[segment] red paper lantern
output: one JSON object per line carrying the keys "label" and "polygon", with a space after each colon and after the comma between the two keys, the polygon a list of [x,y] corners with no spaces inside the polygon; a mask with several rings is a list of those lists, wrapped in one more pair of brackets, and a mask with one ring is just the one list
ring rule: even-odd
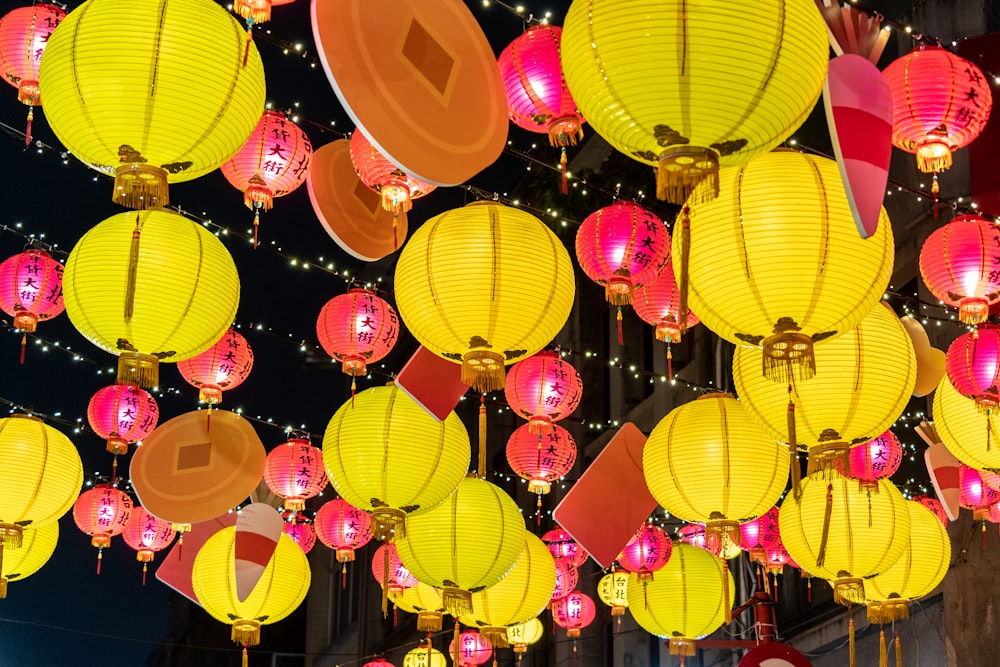
{"label": "red paper lantern", "polygon": [[28,123],[24,145],[31,145],[31,123],[33,119],[32,107],[42,105],[38,82],[38,70],[45,47],[51,34],[67,13],[56,5],[40,3],[14,9],[0,18],[0,70],[3,80],[18,88],[18,101],[29,106]]}
{"label": "red paper lantern", "polygon": [[579,575],[578,568],[572,564],[572,562],[566,559],[555,559],[556,573],[555,583],[553,591],[549,601],[557,600],[567,595],[575,589],[579,581]]}
{"label": "red paper lantern", "polygon": [[992,98],[989,80],[976,65],[936,45],[922,45],[915,50],[891,63],[883,73],[891,91],[893,106],[892,144],[905,151],[916,154],[918,167],[923,172],[934,173],[948,169],[952,163],[952,152],[967,145],[978,136],[990,117]]}
{"label": "red paper lantern", "polygon": [[[679,312],[680,306],[680,293],[670,260],[666,264],[655,279],[648,284],[637,287],[634,292],[633,307],[636,313],[642,320],[655,327],[655,335],[657,340],[675,344],[681,340],[682,323]],[[699,323],[697,316],[688,309],[685,328],[689,329]]]}
{"label": "red paper lantern", "polygon": [[588,552],[582,547],[560,526],[543,534],[542,540],[546,545],[555,560],[567,560],[575,567],[581,567],[589,557]]}
{"label": "red paper lantern", "polygon": [[[577,451],[576,444],[570,433],[560,426],[553,424],[549,433],[532,433],[530,423],[523,425],[514,431],[507,443],[506,452],[507,459],[513,471],[528,482],[528,492],[544,495],[549,492],[551,483],[563,477],[574,467]],[[508,380],[507,388],[511,387]]]}
{"label": "red paper lantern", "polygon": [[304,509],[307,499],[317,496],[327,485],[328,481],[325,470],[321,450],[311,445],[307,438],[291,437],[286,443],[275,448],[267,455],[263,477],[266,484],[271,491],[284,499],[284,507],[289,510],[300,511]]}
{"label": "red paper lantern", "polygon": [[633,288],[652,282],[658,275],[668,260],[671,246],[670,234],[663,222],[650,212],[631,202],[619,202],[590,214],[581,224],[576,237],[576,253],[580,266],[590,279],[605,287],[605,297],[608,302],[618,306],[633,303]]}
{"label": "red paper lantern", "polygon": [[211,405],[221,403],[223,390],[233,389],[244,381],[252,370],[254,357],[252,350],[244,337],[231,327],[214,346],[196,356],[176,363],[183,378],[190,384],[199,389],[199,399]]}
{"label": "red paper lantern", "polygon": [[147,512],[142,506],[136,505],[132,510],[131,517],[122,534],[123,539],[127,545],[137,552],[136,559],[143,564],[143,584],[145,584],[147,569],[147,564],[153,561],[155,552],[163,550],[172,543],[176,535],[176,531],[170,522],[161,520]]}
{"label": "red paper lantern", "polygon": [[349,150],[352,162],[361,181],[370,189],[380,194],[383,208],[394,213],[405,213],[412,208],[412,200],[425,196],[435,189],[436,185],[420,180],[407,173],[381,153],[359,129],[355,129],[351,137]]}
{"label": "red paper lantern", "polygon": [[799,567],[791,557],[781,543],[766,549],[766,566],[770,574],[775,575],[781,574],[785,565],[798,569]]}
{"label": "red paper lantern", "polygon": [[1000,229],[993,223],[978,215],[970,214],[955,217],[951,222],[935,230],[927,239],[921,249],[919,261],[920,272],[927,287],[935,297],[947,305],[959,308],[959,319],[966,324],[977,324],[986,320],[989,313],[989,306],[1000,301],[1000,271],[996,271],[993,261],[994,249],[1000,241]]}
{"label": "red paper lantern", "polygon": [[342,499],[338,498],[329,501],[320,507],[313,522],[318,539],[329,548],[335,550],[337,560],[344,563],[355,560],[354,550],[361,548],[371,540],[371,518],[369,514],[351,505]]}
{"label": "red paper lantern", "polygon": [[897,471],[902,460],[903,450],[899,440],[890,429],[882,434],[866,442],[851,447],[849,465],[851,477],[859,480],[864,488],[878,489],[877,480],[890,477]]}
{"label": "red paper lantern", "polygon": [[363,667],[395,667],[395,665],[389,661],[383,658],[377,658],[364,664]]}
{"label": "red paper lantern", "polygon": [[286,511],[284,514],[285,520],[283,528],[285,533],[295,541],[304,553],[308,554],[314,546],[317,539],[314,527],[311,521],[303,514],[299,512],[292,512]]}
{"label": "red paper lantern", "polygon": [[317,320],[317,336],[325,352],[342,363],[343,372],[354,377],[367,374],[367,364],[383,359],[395,345],[399,332],[399,319],[393,307],[372,292],[361,288],[351,288],[347,293],[333,298],[324,305]]}
{"label": "red paper lantern", "polygon": [[639,580],[651,580],[655,571],[661,569],[668,561],[672,553],[672,541],[663,529],[647,521],[626,545],[618,556],[617,560],[623,569],[628,572],[637,574]]}
{"label": "red paper lantern", "polygon": [[509,117],[514,124],[528,131],[548,134],[550,145],[562,147],[576,143],[582,136],[583,119],[579,112],[563,76],[559,52],[562,28],[547,24],[536,24],[531,26],[504,49],[497,61],[506,93]]}
{"label": "red paper lantern", "polygon": [[504,391],[507,402],[518,415],[528,420],[529,433],[551,433],[552,422],[565,418],[577,408],[582,396],[582,381],[578,372],[572,365],[562,359],[557,352],[543,351],[513,364],[508,372]]}
{"label": "red paper lantern", "polygon": [[402,593],[406,589],[417,585],[418,581],[401,562],[397,552],[395,544],[390,542],[382,544],[375,552],[372,559],[371,567],[374,578],[380,586],[386,585],[390,597],[394,598]]}
{"label": "red paper lantern", "polygon": [[62,287],[63,265],[51,257],[48,252],[38,249],[30,249],[0,262],[0,309],[12,317],[14,327],[28,333],[35,332],[39,321],[50,319],[65,311]]}
{"label": "red paper lantern", "polygon": [[250,25],[262,23],[269,21],[271,17],[271,7],[289,4],[295,0],[234,0],[233,7],[233,11],[247,20]]}
{"label": "red paper lantern", "polygon": [[82,493],[74,504],[73,511],[74,521],[80,530],[91,537],[91,544],[98,549],[98,557],[97,572],[100,573],[102,550],[110,545],[112,536],[121,534],[130,521],[133,503],[129,495],[109,484],[98,484]]}
{"label": "red paper lantern", "polygon": [[751,560],[755,562],[764,561],[766,549],[781,544],[777,507],[771,507],[764,515],[740,524],[740,538],[741,544],[750,554]]}
{"label": "red paper lantern", "polygon": [[940,501],[932,497],[924,495],[923,495],[912,498],[932,511],[942,524],[947,527],[949,520],[947,515]]}
{"label": "red paper lantern", "polygon": [[259,218],[260,211],[271,211],[274,198],[284,196],[301,186],[307,178],[313,151],[311,144],[304,131],[282,113],[266,110],[245,144],[220,169],[230,184],[244,193],[244,204],[254,212],[254,247],[257,247]]}
{"label": "red paper lantern", "polygon": [[946,356],[946,372],[950,381],[959,393],[974,400],[980,411],[986,414],[1000,406],[1000,338],[1000,327],[990,324],[981,324],[975,331],[962,334],[955,339],[949,347]]}
{"label": "red paper lantern", "polygon": [[115,384],[100,389],[91,398],[88,407],[88,422],[96,434],[106,440],[107,451],[117,455],[128,454],[128,444],[144,439],[154,430],[158,422],[159,412],[158,406],[153,396],[138,386]]}
{"label": "red paper lantern", "polygon": [[[463,667],[471,667],[481,665],[489,661],[493,653],[493,648],[488,639],[475,630],[466,630],[459,635],[458,642],[458,666]],[[456,656],[455,641],[449,643],[449,655]]]}
{"label": "red paper lantern", "polygon": [[589,626],[596,616],[596,606],[592,599],[578,590],[574,590],[566,596],[554,602],[551,607],[552,616],[555,623],[567,630],[567,636],[573,638],[578,637],[582,628]]}
{"label": "red paper lantern", "polygon": [[987,520],[990,507],[1000,502],[1000,478],[997,474],[978,470],[964,464],[960,464],[959,476],[960,496],[960,505],[965,508],[973,510],[975,520]]}

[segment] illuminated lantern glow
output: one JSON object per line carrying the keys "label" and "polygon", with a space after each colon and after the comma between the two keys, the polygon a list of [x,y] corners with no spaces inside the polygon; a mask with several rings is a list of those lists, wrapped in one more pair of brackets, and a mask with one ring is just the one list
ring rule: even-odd
{"label": "illuminated lantern glow", "polygon": [[981,471],[961,463],[959,471],[960,505],[973,511],[975,520],[988,520],[990,507],[1000,502],[1000,477],[995,473]]}
{"label": "illuminated lantern glow", "polygon": [[614,305],[632,304],[635,287],[650,283],[655,279],[669,258],[671,241],[669,231],[659,218],[647,210],[631,202],[620,201],[600,209],[586,217],[578,229],[575,245],[578,261],[585,274],[593,281],[605,287],[605,300]]}
{"label": "illuminated lantern glow", "polygon": [[136,561],[143,563],[143,585],[145,585],[148,564],[154,560],[155,553],[164,549],[172,544],[177,532],[170,522],[161,520],[149,513],[141,505],[135,505],[132,509],[130,520],[121,534],[123,539],[130,548],[136,550]]}
{"label": "illuminated lantern glow", "polygon": [[365,663],[362,667],[395,667],[395,665],[389,661],[383,658],[377,658],[373,660]]}
{"label": "illuminated lantern glow", "polygon": [[504,367],[536,353],[551,341],[564,325],[574,302],[575,278],[571,260],[559,238],[540,220],[524,211],[488,201],[481,201],[440,214],[425,222],[404,246],[397,263],[394,280],[396,301],[403,322],[419,342],[438,356],[462,364],[462,381],[483,393],[504,387]]}
{"label": "illuminated lantern glow", "polygon": [[[397,214],[408,212],[412,207],[412,200],[425,196],[436,189],[436,185],[421,180],[413,176],[391,161],[375,147],[360,129],[355,129],[351,136],[349,149],[352,162],[361,181],[370,189],[380,194],[383,209]],[[394,220],[394,234],[396,224]]]}
{"label": "illuminated lantern glow", "polygon": [[19,7],[5,14],[0,20],[0,73],[3,79],[18,89],[18,101],[29,107],[25,137],[25,146],[31,145],[31,124],[33,120],[33,107],[41,105],[41,98],[38,81],[38,72],[44,50],[53,31],[66,16],[66,12],[58,6],[50,4],[36,4],[32,6]]}
{"label": "illuminated lantern glow", "polygon": [[506,400],[513,411],[528,421],[529,433],[550,433],[554,422],[565,418],[576,410],[582,397],[582,381],[578,371],[570,364],[561,358],[557,352],[544,351],[511,365],[504,389]]}
{"label": "illuminated lantern glow", "polygon": [[797,569],[798,566],[788,553],[784,546],[780,544],[766,549],[766,566],[770,574],[775,575],[782,574],[784,566],[787,565]]}
{"label": "illuminated lantern glow", "polygon": [[932,407],[934,418],[934,426],[941,441],[954,456],[963,463],[979,470],[989,470],[1000,469],[1000,424],[996,410],[984,416],[980,411],[975,402],[960,394],[948,378],[942,378],[935,391]]}
{"label": "illuminated lantern glow", "polygon": [[[0,262],[0,309],[12,317],[14,328],[27,333],[35,332],[39,321],[49,320],[65,311],[62,286],[64,267],[47,252],[39,249],[30,249]],[[0,30],[2,30],[2,19],[0,19]]]}
{"label": "illuminated lantern glow", "polygon": [[360,548],[372,540],[371,525],[371,518],[369,514],[351,505],[340,497],[329,501],[320,507],[314,520],[314,526],[317,537],[325,546],[335,551],[337,560],[346,563],[355,559],[355,550]]}
{"label": "illuminated lantern glow", "polygon": [[244,337],[231,327],[222,336],[213,346],[192,358],[178,362],[178,369],[186,382],[199,389],[199,399],[213,406],[221,403],[223,390],[233,389],[241,384],[248,377],[253,366],[254,356],[251,348]]}
{"label": "illuminated lantern glow", "polygon": [[682,331],[697,325],[700,321],[689,307],[683,322],[680,313],[680,291],[674,274],[672,261],[668,261],[656,278],[650,282],[635,289],[633,303],[633,307],[637,315],[645,322],[655,327],[655,336],[657,340],[672,343],[680,343]]}
{"label": "illuminated lantern glow", "polygon": [[742,553],[741,543],[735,542],[729,539],[723,540],[713,539],[710,545],[707,536],[706,525],[698,523],[689,523],[677,529],[677,539],[682,542],[708,551],[714,555],[729,560],[739,557]]}
{"label": "illuminated lantern glow", "polygon": [[672,541],[662,528],[651,523],[646,522],[629,541],[618,556],[617,561],[625,571],[636,574],[638,579],[645,582],[654,579],[653,573],[658,571],[669,561],[673,548]]}
{"label": "illuminated lantern glow", "polygon": [[939,520],[943,526],[947,527],[949,520],[947,515],[940,501],[935,498],[925,495],[921,495],[913,498],[914,501],[923,505],[931,511]]}
{"label": "illuminated lantern glow", "polygon": [[563,477],[572,470],[575,463],[577,452],[576,444],[570,433],[560,426],[553,425],[549,433],[531,433],[530,423],[521,426],[514,431],[507,443],[506,452],[507,459],[513,471],[520,477],[528,481],[528,489],[529,493],[544,494],[550,491],[551,483]]}
{"label": "illuminated lantern glow", "polygon": [[606,574],[599,580],[597,588],[598,597],[606,606],[610,607],[612,616],[623,616],[628,606],[628,596],[627,596],[629,573],[625,571],[613,571]]}
{"label": "illuminated lantern glow", "polygon": [[404,656],[403,667],[447,667],[447,658],[439,651],[431,646],[430,641],[426,645],[422,645],[417,648],[411,650]]}
{"label": "illuminated lantern glow", "polygon": [[514,653],[519,655],[527,652],[527,647],[536,643],[540,640],[544,633],[544,627],[542,623],[539,619],[535,618],[523,623],[512,625],[507,627],[507,639]]}
{"label": "illuminated lantern glow", "polygon": [[1000,301],[1000,276],[993,271],[991,252],[998,234],[996,225],[979,215],[967,214],[956,216],[951,222],[934,230],[921,247],[919,262],[920,273],[929,291],[947,306],[959,308],[959,320],[967,324],[979,324],[987,319],[990,306]]}
{"label": "illuminated lantern glow", "polygon": [[117,455],[128,454],[128,444],[144,439],[155,429],[158,422],[159,408],[153,396],[141,388],[131,385],[115,384],[100,389],[92,396],[88,405],[88,423],[98,436],[105,439],[107,451]]}
{"label": "illuminated lantern glow", "polygon": [[360,288],[351,288],[347,293],[333,298],[324,305],[317,320],[317,336],[325,352],[340,362],[344,373],[355,377],[367,374],[367,364],[381,360],[391,351],[399,336],[399,320],[392,306],[373,292]]}
{"label": "illuminated lantern glow", "polygon": [[377,548],[371,562],[371,570],[375,579],[379,585],[388,589],[388,594],[391,599],[396,599],[406,589],[414,586],[419,582],[401,562],[394,543],[384,543]]}
{"label": "illuminated lantern glow", "polygon": [[765,562],[767,547],[781,546],[780,532],[778,520],[778,507],[773,507],[760,517],[742,522],[740,526],[740,542],[742,547],[749,552],[751,561],[761,563]]}
{"label": "illuminated lantern glow", "polygon": [[234,0],[232,8],[234,12],[247,20],[249,26],[270,21],[272,7],[289,4],[295,0]]}
{"label": "illuminated lantern glow", "polygon": [[188,360],[216,344],[230,326],[237,311],[240,293],[239,277],[230,253],[218,238],[203,226],[176,213],[162,210],[147,210],[136,213],[126,212],[110,217],[86,232],[70,253],[64,275],[64,298],[69,318],[76,330],[98,347],[119,357],[118,383],[152,387],[158,383],[158,363]]}
{"label": "illuminated lantern glow", "polygon": [[556,558],[554,562],[556,570],[555,582],[550,601],[554,601],[564,597],[571,592],[577,587],[579,579],[579,574],[578,567],[574,566],[570,560]]}
{"label": "illuminated lantern glow", "polygon": [[469,667],[481,665],[489,661],[493,654],[493,647],[489,640],[479,632],[474,630],[465,630],[459,635],[457,646],[454,639],[449,645],[449,654],[454,656],[456,666]]}
{"label": "illuminated lantern glow", "polygon": [[73,511],[74,521],[80,530],[91,537],[91,545],[98,549],[98,558],[97,571],[99,575],[103,549],[109,547],[113,536],[121,534],[129,524],[134,503],[128,494],[108,484],[99,484],[82,493],[74,504]]}
{"label": "illuminated lantern glow", "polygon": [[901,150],[916,154],[918,168],[924,173],[936,173],[948,169],[952,163],[952,152],[967,145],[977,137],[989,119],[992,99],[989,80],[975,64],[937,45],[921,44],[917,49],[891,62],[883,72],[892,95],[893,111],[892,143]]}
{"label": "illuminated lantern glow", "polygon": [[572,638],[579,637],[582,629],[590,625],[596,617],[596,605],[590,597],[578,590],[574,590],[567,595],[554,601],[550,607],[553,621],[558,625],[566,630],[567,637]]}
{"label": "illuminated lantern glow", "polygon": [[279,445],[268,454],[265,464],[264,481],[271,491],[284,499],[284,507],[289,510],[300,511],[304,509],[307,500],[316,496],[326,488],[328,482],[323,463],[322,450],[311,445],[307,438],[292,437],[283,445]]}
{"label": "illuminated lantern glow", "polygon": [[305,515],[299,512],[291,513],[293,512],[285,512],[286,519],[283,526],[284,532],[302,549],[303,553],[308,554],[314,546],[317,540],[316,533],[312,521],[308,519]]}
{"label": "illuminated lantern glow", "polygon": [[959,335],[949,346],[946,357],[946,371],[948,378],[959,393],[974,400],[981,412],[988,414],[1000,405],[1000,335],[1000,327],[989,324],[980,324],[974,331]]}
{"label": "illuminated lantern glow", "polygon": [[443,617],[446,612],[444,607],[440,590],[418,581],[416,585],[403,590],[394,600],[397,607],[407,612],[417,614],[417,632],[440,632],[443,625]]}
{"label": "illuminated lantern glow", "polygon": [[307,557],[291,538],[281,533],[274,552],[258,582],[244,602],[239,601],[236,595],[235,569],[233,565],[235,554],[235,527],[226,527],[210,537],[198,552],[192,568],[192,583],[198,602],[215,619],[232,626],[231,640],[244,648],[260,643],[260,625],[276,623],[292,613],[303,601],[309,589],[311,574]]}
{"label": "illuminated lantern glow", "polygon": [[902,554],[908,544],[910,529],[910,515],[902,495],[888,479],[878,479],[878,493],[859,488],[835,469],[802,480],[802,492],[800,500],[792,494],[787,495],[779,512],[780,532],[785,549],[803,570],[832,582],[835,602],[843,604],[863,604],[865,600],[864,578],[886,571]]}
{"label": "illuminated lantern glow", "polygon": [[[894,248],[890,219],[883,209],[876,233],[867,239],[860,238],[836,161],[782,149],[761,156],[746,165],[720,171],[720,196],[712,202],[692,205],[686,219],[682,213],[673,233],[673,267],[680,286],[687,276],[689,305],[707,328],[736,345],[763,348],[761,366],[765,375],[785,386],[793,379],[810,379],[817,369],[813,344],[825,344],[856,327],[875,306],[888,286],[893,264]],[[824,224],[815,224],[819,215]]]}
{"label": "illuminated lantern glow", "polygon": [[8,583],[12,581],[20,581],[35,573],[49,560],[55,549],[59,535],[59,526],[57,521],[38,528],[27,528],[23,530],[21,547],[7,554],[3,560],[0,572],[0,599],[6,598]]}
{"label": "illuminated lantern glow", "polygon": [[589,557],[588,552],[582,547],[561,527],[557,527],[542,534],[542,539],[557,562],[564,559],[569,561],[573,566],[578,568],[584,564]]}
{"label": "illuminated lantern glow", "polygon": [[[742,164],[780,144],[807,118],[822,89],[828,62],[827,30],[813,3],[802,0],[787,2],[772,0],[756,6],[752,29],[755,39],[741,42],[730,37],[748,30],[746,14],[729,5],[709,3],[692,6],[676,0],[667,3],[644,0],[599,0],[571,5],[562,27],[561,60],[566,80],[581,112],[595,130],[619,151],[647,165],[658,166],[657,197],[681,204],[695,185],[706,179],[705,196],[716,193],[718,167]],[[652,61],[659,65],[652,71],[644,65]]]}
{"label": "illuminated lantern glow", "polygon": [[850,476],[860,481],[862,487],[874,490],[878,488],[875,483],[877,479],[891,477],[898,469],[903,457],[903,450],[899,440],[891,430],[887,430],[883,434],[864,443],[851,447],[849,464]]}

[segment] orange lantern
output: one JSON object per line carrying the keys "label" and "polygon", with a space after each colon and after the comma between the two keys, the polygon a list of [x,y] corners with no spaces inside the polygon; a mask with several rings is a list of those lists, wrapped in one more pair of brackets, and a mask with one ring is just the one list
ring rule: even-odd
{"label": "orange lantern", "polygon": [[163,550],[173,542],[177,532],[171,523],[160,519],[147,512],[142,506],[135,505],[130,519],[122,534],[125,543],[137,552],[136,559],[143,564],[143,585],[145,585],[148,563],[153,561],[155,552]]}
{"label": "orange lantern", "polygon": [[367,374],[367,364],[380,360],[391,351],[399,336],[399,322],[397,314],[390,304],[371,291],[360,288],[350,288],[347,293],[330,299],[321,310],[316,325],[318,339],[325,352],[342,363],[343,372],[352,376],[352,393],[356,388],[354,377]]}
{"label": "orange lantern", "polygon": [[425,196],[435,189],[436,185],[421,180],[408,173],[392,162],[372,144],[360,129],[356,129],[351,136],[350,145],[351,160],[360,179],[368,188],[380,194],[383,208],[396,214],[408,212],[412,207],[412,200]]}
{"label": "orange lantern", "polygon": [[73,509],[74,520],[80,530],[91,537],[91,544],[98,549],[97,571],[99,575],[103,548],[110,546],[111,538],[122,533],[129,523],[133,506],[133,502],[129,495],[107,483],[97,485],[81,494],[75,503]]}
{"label": "orange lantern", "polygon": [[284,445],[280,445],[269,453],[265,462],[264,481],[271,491],[284,499],[284,507],[289,510],[300,511],[304,509],[306,500],[316,496],[327,486],[328,481],[325,471],[322,452],[311,444],[307,438],[291,437]]}
{"label": "orange lantern", "polygon": [[178,369],[185,380],[193,386],[199,389],[199,399],[211,405],[216,405],[222,401],[222,391],[234,388],[244,381],[253,367],[253,353],[246,339],[231,327],[214,345],[207,350],[191,358],[178,362]]}

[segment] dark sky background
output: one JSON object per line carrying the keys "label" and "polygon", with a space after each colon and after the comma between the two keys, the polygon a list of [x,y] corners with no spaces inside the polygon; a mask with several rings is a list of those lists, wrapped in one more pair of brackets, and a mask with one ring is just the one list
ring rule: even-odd
{"label": "dark sky background", "polygon": [[[313,213],[305,187],[275,202],[275,208],[261,217],[261,248],[250,248],[251,213],[242,205],[242,197],[218,171],[199,179],[170,187],[172,203],[210,219],[230,232],[221,237],[237,264],[243,291],[237,321],[262,328],[243,332],[255,353],[255,368],[244,385],[225,394],[221,407],[319,435],[348,392],[349,380],[336,365],[322,362],[323,355],[301,351],[316,346],[315,319],[325,301],[346,290],[346,279],[329,271],[302,268],[303,261],[327,265],[367,282],[391,276],[393,257],[370,266],[346,256],[326,234]],[[145,587],[140,586],[141,569],[132,550],[118,537],[104,555],[102,575],[95,575],[95,551],[67,513],[60,522],[61,538],[50,563],[29,579],[11,584],[7,600],[0,601],[0,665],[138,665],[166,634],[168,590],[151,575]],[[42,145],[23,150],[23,140],[0,133],[3,202],[0,225],[18,228],[18,233],[0,230],[0,259],[21,251],[27,242],[19,234],[44,238],[62,261],[85,230],[123,209],[110,202],[111,179],[96,174],[72,158],[63,159],[60,145],[44,122],[44,107],[35,114],[34,137]],[[65,315],[40,325],[37,336],[29,339],[25,365],[17,364],[19,335],[0,336],[0,414],[12,405],[38,413],[71,438],[80,450],[87,476],[110,475],[111,459],[101,439],[87,429],[75,432],[74,423],[86,427],[86,407],[92,393],[113,382],[114,358],[81,338]],[[309,23],[309,0],[300,1],[275,8],[269,29],[274,40],[303,45],[303,52],[258,38],[268,82],[268,99],[277,108],[296,111],[315,148],[341,136],[322,129],[334,120],[336,129],[348,133],[353,125],[341,108],[316,58]],[[500,6],[484,7],[481,0],[466,0],[498,53],[524,29],[524,21]],[[160,421],[197,408],[197,391],[184,382],[173,364],[161,366]],[[470,183],[488,192],[506,193],[525,172],[526,162],[507,153]],[[416,203],[408,224],[411,232],[426,218],[473,199],[464,189],[441,189]],[[510,126],[512,145],[554,165],[559,157],[542,135],[529,135]],[[19,104],[13,87],[0,87],[0,122],[17,131],[24,129],[26,108]],[[384,382],[389,371],[397,371],[417,345],[405,336],[371,380],[359,380],[359,389]],[[569,1],[547,2],[523,2],[538,17],[551,10],[555,23],[560,25]],[[286,440],[281,427],[258,423],[255,428],[268,450]],[[873,1],[870,6],[896,18],[912,1]],[[229,629],[219,623],[218,635],[228,638]],[[594,197],[593,210],[609,202]],[[121,461],[120,472],[127,473],[128,458]],[[3,12],[16,5],[5,0]]]}

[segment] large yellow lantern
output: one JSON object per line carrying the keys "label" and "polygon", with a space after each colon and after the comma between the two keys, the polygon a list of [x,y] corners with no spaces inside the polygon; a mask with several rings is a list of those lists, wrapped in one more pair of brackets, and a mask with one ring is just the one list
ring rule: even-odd
{"label": "large yellow lantern", "polygon": [[942,581],[950,566],[951,550],[950,538],[941,520],[927,507],[916,501],[908,500],[904,502],[910,514],[910,534],[907,546],[900,558],[886,571],[866,580],[867,614],[872,623],[886,623],[907,618],[909,614],[909,601],[918,599],[928,594]]}
{"label": "large yellow lantern", "polygon": [[238,22],[212,0],[171,0],[167,2],[123,2],[119,0],[89,0],[67,15],[49,39],[38,75],[48,121],[57,137],[72,154],[94,169],[115,176],[114,201],[134,209],[168,205],[167,183],[193,179],[216,169],[242,146],[258,122],[266,100],[263,66],[255,44],[248,42]]}
{"label": "large yellow lantern", "polygon": [[284,534],[280,535],[276,548],[257,584],[246,599],[240,603],[236,593],[236,570],[234,566],[236,527],[226,527],[207,540],[195,557],[192,572],[193,588],[200,604],[215,619],[232,626],[232,641],[246,648],[260,642],[260,626],[282,620],[296,609],[305,598],[310,586],[311,574],[307,557],[293,539]]}
{"label": "large yellow lantern", "polygon": [[850,445],[870,440],[885,432],[899,416],[913,393],[917,374],[917,364],[912,340],[899,319],[887,305],[881,303],[873,309],[856,328],[816,347],[817,373],[808,381],[793,380],[787,385],[772,382],[761,376],[760,367],[764,351],[753,348],[737,348],[733,361],[734,384],[745,405],[747,413],[766,434],[782,442],[791,441],[789,411],[794,411],[794,435],[797,443],[806,443],[810,452],[810,473],[835,461],[846,473]]}
{"label": "large yellow lantern", "polygon": [[451,412],[444,421],[439,422],[394,385],[369,388],[343,404],[333,416],[325,432],[322,449],[325,467],[331,483],[344,500],[353,506],[372,513],[374,533],[381,539],[390,539],[403,530],[406,518],[429,510],[440,503],[454,491],[468,470],[471,454],[468,432],[456,414]]}
{"label": "large yellow lantern", "polygon": [[216,343],[231,325],[239,304],[240,284],[235,264],[222,242],[200,224],[166,209],[116,214],[90,229],[75,245],[67,261],[63,281],[66,312],[75,328],[96,346],[119,357],[118,383],[149,387],[157,385],[159,362],[178,362],[196,356]]}
{"label": "large yellow lantern", "polygon": [[941,441],[958,460],[973,468],[993,471],[1000,470],[1000,418],[996,409],[985,415],[981,412],[974,400],[961,395],[946,376],[939,383],[936,389],[932,406],[935,427]]}
{"label": "large yellow lantern", "polygon": [[742,403],[726,393],[710,393],[672,410],[653,429],[643,449],[643,469],[647,485],[654,498],[671,514],[686,521],[705,523],[709,549],[715,551],[725,543],[739,544],[739,521],[762,515],[776,503],[786,486],[789,468],[789,449],[758,429],[747,414]]}
{"label": "large yellow lantern", "polygon": [[859,236],[837,165],[833,160],[781,149],[761,156],[746,165],[720,170],[720,196],[712,202],[691,206],[689,216],[675,224],[673,239],[673,266],[682,291],[687,281],[690,307],[713,332],[739,346],[763,347],[763,371],[771,378],[785,383],[794,378],[810,378],[816,368],[812,345],[853,329],[882,297],[893,268],[894,246],[890,221],[883,210],[877,232],[865,240]]}
{"label": "large yellow lantern", "polygon": [[446,612],[443,604],[441,590],[418,581],[416,585],[405,589],[393,599],[397,607],[407,612],[417,614],[417,631],[422,632],[438,632],[442,630],[443,624],[443,617]]}
{"label": "large yellow lantern", "polygon": [[395,540],[401,562],[419,581],[442,589],[444,607],[455,616],[472,613],[472,594],[496,584],[514,567],[524,547],[524,520],[517,505],[503,490],[489,482],[472,476],[463,479],[456,489],[446,500],[426,513],[408,518],[404,538]]}
{"label": "large yellow lantern", "polygon": [[754,4],[752,11],[741,5],[710,0],[574,0],[565,19],[560,52],[565,78],[583,116],[614,148],[643,163],[658,167],[658,197],[682,204],[692,186],[705,178],[704,197],[717,192],[717,167],[742,164],[782,142],[805,120],[818,98],[826,74],[829,50],[824,22],[810,0],[768,0]]}
{"label": "large yellow lantern", "polygon": [[395,273],[395,295],[400,316],[415,338],[435,354],[462,364],[462,380],[483,392],[503,387],[504,367],[537,352],[552,340],[565,323],[574,302],[575,286],[573,264],[560,239],[537,218],[521,210],[484,200],[433,217],[420,227],[402,249]]}
{"label": "large yellow lantern", "polygon": [[539,615],[545,608],[552,596],[556,581],[556,569],[552,555],[540,538],[525,529],[524,534],[524,545],[515,565],[499,582],[483,590],[472,594],[472,612],[458,617],[462,624],[477,628],[482,636],[489,640],[494,649],[507,647],[507,626],[523,623]]}
{"label": "large yellow lantern", "polygon": [[830,581],[833,586],[835,601],[846,604],[865,604],[864,578],[885,572],[900,558],[908,544],[910,532],[910,513],[900,492],[889,480],[879,479],[877,492],[860,488],[856,480],[843,476],[834,468],[823,474],[803,479],[801,499],[797,500],[791,494],[786,497],[779,511],[780,535],[787,552],[803,571]]}
{"label": "large yellow lantern", "polygon": [[635,574],[630,575],[628,587],[628,606],[637,623],[649,633],[668,640],[671,655],[695,656],[695,640],[711,633],[721,626],[726,619],[735,593],[735,583],[723,561],[706,550],[683,543],[675,544],[671,558],[663,568],[657,571],[655,578],[641,585]]}
{"label": "large yellow lantern", "polygon": [[0,599],[6,598],[8,582],[22,580],[35,573],[49,560],[55,549],[59,535],[59,522],[53,522],[37,528],[27,528],[22,531],[22,543],[19,549],[7,553],[0,563]]}

